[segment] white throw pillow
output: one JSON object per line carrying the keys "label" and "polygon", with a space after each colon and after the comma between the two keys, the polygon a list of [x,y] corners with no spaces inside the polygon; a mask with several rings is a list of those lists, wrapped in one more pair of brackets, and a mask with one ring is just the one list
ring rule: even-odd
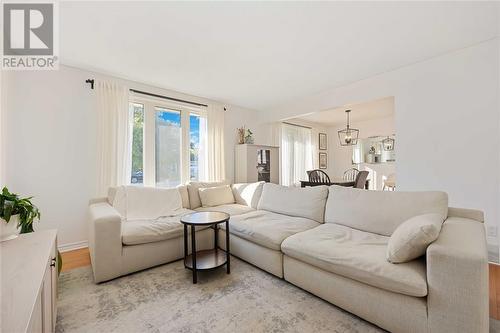
{"label": "white throw pillow", "polygon": [[257,206],[260,199],[264,183],[262,180],[261,182],[249,183],[241,183],[232,185],[233,194],[235,198],[236,203],[248,206],[257,209]]}
{"label": "white throw pillow", "polygon": [[230,185],[230,181],[226,180],[219,182],[196,182],[192,181],[187,184],[187,188],[189,196],[190,208],[191,209],[195,209],[202,206],[201,201],[198,190],[199,188],[218,187],[216,186]]}
{"label": "white throw pillow", "polygon": [[390,237],[387,249],[387,260],[392,263],[402,263],[410,261],[424,255],[428,246],[438,238],[442,226],[443,220],[442,215],[438,214],[425,214],[413,217],[407,220],[397,227],[395,231]]}
{"label": "white throw pillow", "polygon": [[234,204],[235,202],[234,196],[231,188],[228,184],[223,186],[200,188],[198,190],[202,206],[203,207],[210,207],[222,205],[227,204]]}

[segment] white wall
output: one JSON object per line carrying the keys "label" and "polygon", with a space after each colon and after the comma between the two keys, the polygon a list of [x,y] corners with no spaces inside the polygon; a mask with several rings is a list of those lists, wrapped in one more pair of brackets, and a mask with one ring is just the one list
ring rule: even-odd
{"label": "white wall", "polygon": [[[42,214],[40,229],[58,228],[58,244],[84,244],[87,239],[87,226],[86,222],[88,201],[95,192],[95,172],[96,158],[95,154],[96,118],[94,111],[95,93],[84,81],[89,78],[118,81],[132,88],[208,104],[214,101],[183,94],[65,66],[61,66],[59,71],[3,72],[1,96],[2,100],[2,157],[4,166],[2,184],[7,186],[13,191],[25,195],[33,195],[35,203],[40,207]],[[233,126],[237,118],[255,119],[249,110],[228,106],[226,127]],[[234,143],[229,135],[226,139],[226,161],[232,161]],[[233,167],[232,162],[227,164],[227,173],[232,177]]]}
{"label": "white wall", "polygon": [[238,142],[237,129],[243,126],[253,132],[254,139],[256,144],[264,144],[264,140],[261,126],[258,126],[258,115],[257,111],[250,111],[246,109],[236,106],[232,106],[227,108],[225,120],[225,142],[226,148],[225,152],[226,168],[226,178],[233,180],[234,178],[234,154],[235,146]]}
{"label": "white wall", "polygon": [[[312,112],[329,109],[347,104],[369,101],[386,96],[394,96],[397,141],[396,149],[397,159],[398,190],[443,190],[448,192],[451,206],[474,208],[484,210],[487,225],[498,226],[500,196],[499,176],[500,164],[499,73],[499,39],[495,39],[363,80],[294,102],[260,114],[262,122],[274,121]],[[497,238],[488,237],[489,242],[497,244]]]}

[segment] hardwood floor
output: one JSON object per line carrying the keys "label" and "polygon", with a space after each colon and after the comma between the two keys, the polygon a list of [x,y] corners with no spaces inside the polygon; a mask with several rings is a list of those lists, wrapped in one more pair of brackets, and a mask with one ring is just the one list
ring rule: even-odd
{"label": "hardwood floor", "polygon": [[[489,299],[490,317],[496,319],[500,319],[500,266],[495,264],[489,264],[489,282],[490,286],[489,291]],[[63,263],[62,272],[73,269],[90,265],[90,256],[87,248],[61,253]]]}
{"label": "hardwood floor", "polygon": [[90,265],[90,257],[88,248],[84,248],[80,249],[61,253],[63,266],[62,267],[62,272],[81,267],[88,266]]}
{"label": "hardwood floor", "polygon": [[489,299],[490,317],[496,319],[500,319],[500,266],[496,264],[491,264],[490,262],[489,269]]}

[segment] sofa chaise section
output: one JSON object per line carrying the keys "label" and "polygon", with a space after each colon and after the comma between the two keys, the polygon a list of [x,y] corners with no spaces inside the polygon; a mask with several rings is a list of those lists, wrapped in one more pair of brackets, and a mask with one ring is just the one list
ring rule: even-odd
{"label": "sofa chaise section", "polygon": [[423,297],[427,295],[427,287],[425,265],[424,260],[416,260],[402,264],[392,264],[386,260],[386,250],[389,237],[374,234],[331,223],[326,223],[318,227],[289,237],[282,243],[282,250],[285,255],[322,269],[326,271],[350,278],[368,285],[389,291],[410,296]]}
{"label": "sofa chaise section", "polygon": [[[482,213],[477,211],[458,209],[448,209],[446,194],[441,192],[383,192],[367,191],[331,186],[325,212],[325,224],[318,227],[290,237],[282,243],[284,271],[284,279],[381,327],[393,332],[488,332],[488,273],[486,243]],[[444,221],[438,238],[427,249],[425,257],[394,265],[384,260],[388,240],[396,228],[408,218],[429,213],[440,215]]]}

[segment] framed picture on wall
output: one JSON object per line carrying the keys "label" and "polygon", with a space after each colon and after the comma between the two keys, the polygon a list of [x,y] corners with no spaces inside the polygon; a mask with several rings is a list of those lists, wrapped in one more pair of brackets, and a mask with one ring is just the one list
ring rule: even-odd
{"label": "framed picture on wall", "polygon": [[327,134],[325,133],[319,133],[319,149],[322,150],[327,150]]}
{"label": "framed picture on wall", "polygon": [[319,168],[322,169],[326,169],[327,167],[327,153],[324,153],[320,152],[319,155]]}

